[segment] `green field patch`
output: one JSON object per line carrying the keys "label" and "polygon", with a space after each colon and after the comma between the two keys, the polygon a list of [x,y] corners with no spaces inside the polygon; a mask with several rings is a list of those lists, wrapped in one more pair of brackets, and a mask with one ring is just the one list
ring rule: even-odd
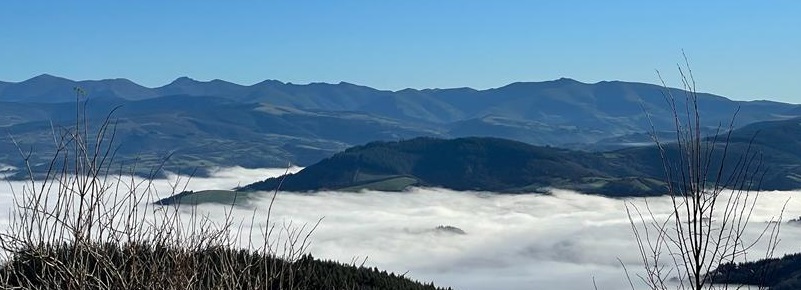
{"label": "green field patch", "polygon": [[156,202],[156,204],[167,205],[177,204],[188,205],[196,205],[206,203],[213,203],[231,205],[241,205],[245,204],[252,193],[248,192],[240,192],[229,190],[204,190],[200,191],[186,191],[163,199]]}
{"label": "green field patch", "polygon": [[354,182],[359,183],[372,182],[397,177],[397,175],[375,174],[369,174],[360,172],[354,177]]}
{"label": "green field patch", "polygon": [[411,186],[418,184],[418,180],[417,179],[405,176],[398,176],[385,179],[379,181],[371,182],[349,187],[343,188],[339,190],[346,191],[358,191],[365,190],[388,191],[401,191]]}

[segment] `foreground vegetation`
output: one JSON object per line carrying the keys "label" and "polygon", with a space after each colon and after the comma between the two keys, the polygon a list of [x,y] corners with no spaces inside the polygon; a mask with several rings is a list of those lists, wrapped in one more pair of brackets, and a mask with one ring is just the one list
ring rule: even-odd
{"label": "foreground vegetation", "polygon": [[59,245],[44,244],[15,254],[12,260],[5,263],[0,271],[0,280],[3,288],[46,289],[366,289],[442,289],[429,284],[421,284],[401,276],[371,268],[313,259],[311,255],[305,255],[293,262],[247,250],[239,250],[218,246],[209,246],[205,248],[190,249],[148,244],[104,244],[96,243],[81,247],[66,243]]}
{"label": "foreground vegetation", "polygon": [[[729,122],[721,124],[714,135],[707,137],[702,126],[701,102],[688,58],[684,55],[684,65],[677,65],[684,88],[684,94],[674,95],[665,84],[664,97],[673,114],[675,135],[666,142],[661,140],[655,131],[652,136],[662,164],[664,179],[668,187],[667,195],[671,202],[671,211],[668,215],[653,210],[646,201],[644,207],[628,202],[626,210],[642,263],[642,273],[635,275],[652,290],[677,289],[741,289],[742,285],[718,284],[738,282],[715,278],[729,276],[723,269],[739,261],[746,261],[757,252],[756,245],[764,246],[764,258],[772,258],[779,240],[779,234],[784,208],[778,209],[776,214],[767,221],[755,237],[749,237],[746,233],[753,231],[752,215],[761,190],[784,185],[776,183],[776,176],[767,174],[766,166],[777,166],[776,157],[770,158],[774,152],[769,144],[755,143],[756,134],[748,129],[735,131],[736,110]],[[749,282],[764,278],[766,273],[772,273],[772,269],[760,267],[759,271],[740,273]],[[777,175],[788,179],[786,168]],[[633,277],[625,270],[630,282]]]}
{"label": "foreground vegetation", "polygon": [[[79,105],[75,109],[76,122],[69,127],[54,127],[55,148],[44,175],[33,174],[33,152],[17,147],[28,168],[28,180],[24,186],[14,189],[11,220],[0,236],[0,288],[5,289],[344,289],[439,289],[430,284],[424,284],[373,268],[316,260],[309,255],[310,237],[317,225],[280,224],[270,221],[269,212],[260,227],[252,219],[250,228],[242,227],[243,222],[232,217],[232,209],[227,210],[225,216],[210,217],[191,207],[153,205],[149,203],[163,195],[149,178],[142,179],[134,175],[140,171],[135,164],[122,164],[115,162],[115,155],[119,148],[115,141],[115,124],[110,115],[100,120],[89,120],[82,114],[86,109]],[[168,194],[180,191],[182,181],[176,181]],[[160,168],[151,169],[151,177],[159,174]],[[83,92],[76,90],[79,99]]]}
{"label": "foreground vegetation", "polygon": [[721,266],[709,275],[713,283],[739,284],[756,285],[764,287],[769,287],[773,290],[784,290],[801,289],[801,253],[783,256],[782,258],[772,258],[752,262],[736,263],[728,263]]}

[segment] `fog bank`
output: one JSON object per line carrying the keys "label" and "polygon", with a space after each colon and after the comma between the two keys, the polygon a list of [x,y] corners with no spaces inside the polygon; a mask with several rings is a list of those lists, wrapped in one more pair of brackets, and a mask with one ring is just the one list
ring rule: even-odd
{"label": "fog bank", "polygon": [[[640,261],[625,209],[627,201],[643,207],[643,199],[611,199],[555,189],[551,195],[504,195],[480,192],[457,192],[443,189],[417,188],[404,193],[362,192],[358,193],[324,192],[309,194],[279,193],[272,209],[272,221],[277,223],[314,224],[322,218],[322,222],[312,235],[310,251],[315,257],[375,266],[421,281],[433,281],[440,286],[451,286],[457,289],[593,289],[593,277],[599,289],[629,289],[619,258],[633,272],[639,271]],[[215,171],[210,178],[191,178],[171,175],[169,180],[155,180],[154,186],[162,197],[175,190],[227,189],[285,173],[285,169],[255,169],[229,168]],[[767,192],[762,194],[753,214],[750,236],[756,236],[766,223],[777,215],[788,198],[800,194],[796,192]],[[246,205],[234,208],[234,216],[247,227],[254,214],[256,226],[264,226],[270,192]],[[779,253],[801,251],[796,241],[801,239],[801,226],[785,225],[782,229]],[[22,183],[2,181],[0,185],[1,226],[5,226],[11,203],[10,191],[21,187]],[[671,203],[668,198],[650,198],[647,203],[659,214],[667,213]],[[222,217],[226,209],[225,205],[205,204],[197,207],[198,212],[210,213],[211,217]],[[801,216],[801,198],[790,198],[785,215],[786,219]],[[439,226],[451,226],[462,230],[466,234],[445,230],[435,230]]]}

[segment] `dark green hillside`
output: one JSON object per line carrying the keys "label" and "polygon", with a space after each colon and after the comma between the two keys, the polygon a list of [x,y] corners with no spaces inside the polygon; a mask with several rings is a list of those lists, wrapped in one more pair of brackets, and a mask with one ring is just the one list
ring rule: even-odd
{"label": "dark green hillside", "polygon": [[[711,155],[711,159],[714,165],[724,161],[728,170],[736,169],[746,151],[756,155],[762,165],[762,171],[758,174],[763,174],[760,188],[766,190],[791,190],[801,188],[801,118],[794,118],[789,120],[757,122],[732,131],[725,161],[723,158],[725,133],[719,135],[715,154]],[[662,167],[654,167],[653,164],[661,164],[658,151],[652,146],[629,148],[613,151],[638,161],[630,164],[636,170],[647,176],[653,176],[664,171]],[[668,155],[675,154],[676,149],[674,145],[666,145]],[[707,137],[710,142],[715,137]],[[714,179],[714,175],[709,177],[710,181]]]}
{"label": "dark green hillside", "polygon": [[723,265],[709,274],[714,283],[744,284],[751,285],[765,286],[772,290],[788,290],[801,289],[801,253],[783,256],[782,258],[776,258],[736,264],[732,263]]}
{"label": "dark green hillside", "polygon": [[779,151],[786,152],[795,155],[801,156],[801,118],[794,118],[785,120],[758,122],[747,125],[737,130],[733,133],[732,140],[739,142],[746,142],[756,135],[754,139],[755,143],[765,147],[769,147]]}
{"label": "dark green hillside", "polygon": [[387,289],[410,290],[434,290],[445,289],[426,283],[415,281],[404,276],[373,268],[345,264],[333,261],[315,259],[307,254],[292,262],[259,252],[212,246],[200,249],[188,249],[169,247],[159,244],[112,244],[88,243],[86,248],[78,248],[67,244],[43,245],[12,255],[9,260],[0,265],[0,280],[5,289],[60,289],[67,285],[74,285],[74,274],[62,265],[86,267],[87,271],[81,273],[92,278],[82,284],[80,289],[200,289],[208,287],[212,289],[349,289],[370,290]]}
{"label": "dark green hillside", "polygon": [[[441,187],[457,190],[473,190],[509,193],[539,192],[548,187],[579,190],[583,192],[611,196],[634,196],[666,194],[665,170],[658,147],[650,145],[605,152],[589,152],[530,145],[515,141],[493,138],[472,137],[446,140],[431,138],[422,138],[393,142],[375,142],[351,148],[284,178],[272,178],[242,187],[239,191],[259,191],[279,189],[290,191],[345,190],[354,191],[369,189],[383,191],[399,191],[411,186]],[[801,188],[801,133],[801,118],[782,121],[757,123],[732,132],[727,146],[725,141],[727,133],[708,138],[704,146],[711,146],[717,137],[713,153],[708,155],[707,187],[713,187],[719,173],[721,182],[718,186],[770,190],[791,190]],[[679,160],[677,144],[663,143],[664,154],[670,160]],[[736,171],[745,166],[747,175],[735,175]],[[160,201],[171,204],[184,196]],[[671,166],[675,170],[680,165],[671,161]],[[674,178],[680,178],[680,174],[674,170]],[[738,176],[737,181],[732,181],[731,176]],[[722,163],[723,171],[717,171]],[[753,183],[742,183],[749,179]]]}
{"label": "dark green hillside", "polygon": [[[377,142],[351,148],[307,168],[298,173],[286,176],[280,189],[290,191],[306,191],[328,189],[362,189],[401,190],[410,185],[440,187],[458,190],[475,190],[513,193],[539,191],[546,187],[568,188],[610,195],[655,194],[661,193],[663,184],[651,176],[644,176],[630,169],[629,159],[622,155],[589,153],[548,147],[534,146],[519,142],[494,138],[466,138],[447,140],[428,138],[418,138],[410,140],[395,142]],[[282,179],[274,178],[246,186],[239,190],[274,190]],[[387,182],[397,186],[388,188]]]}

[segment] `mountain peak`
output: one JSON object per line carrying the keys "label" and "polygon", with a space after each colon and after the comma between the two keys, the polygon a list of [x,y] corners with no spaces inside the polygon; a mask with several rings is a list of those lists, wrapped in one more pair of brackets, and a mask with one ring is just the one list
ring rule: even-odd
{"label": "mountain peak", "polygon": [[543,85],[547,86],[552,85],[560,86],[575,85],[575,84],[582,85],[586,85],[586,83],[581,82],[571,78],[562,77],[554,80],[542,81],[515,82],[514,82],[500,88],[525,88],[538,87]]}
{"label": "mountain peak", "polygon": [[550,82],[565,84],[576,84],[574,83],[581,84],[585,84],[585,83],[578,81],[574,79],[565,77],[562,77],[560,78]]}
{"label": "mountain peak", "polygon": [[182,76],[174,80],[171,84],[177,84],[194,83],[198,81],[186,76]]}
{"label": "mountain peak", "polygon": [[33,81],[37,82],[46,81],[61,81],[74,82],[74,81],[64,78],[44,73],[46,74],[41,74],[37,76],[31,78],[22,82],[28,82]]}
{"label": "mountain peak", "polygon": [[262,86],[279,85],[283,85],[286,84],[280,81],[271,79],[267,79],[256,84],[253,85],[256,86]]}

